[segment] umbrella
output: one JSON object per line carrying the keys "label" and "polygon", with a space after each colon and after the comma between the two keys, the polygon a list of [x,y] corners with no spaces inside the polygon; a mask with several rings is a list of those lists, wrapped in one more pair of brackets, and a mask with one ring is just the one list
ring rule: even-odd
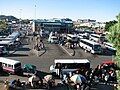
{"label": "umbrella", "polygon": [[83,82],[87,82],[87,79],[82,75],[80,75],[81,81]]}
{"label": "umbrella", "polygon": [[32,76],[28,79],[30,81],[28,82],[39,81],[39,77],[38,77],[34,75]]}
{"label": "umbrella", "polygon": [[82,83],[82,82],[81,78],[79,74],[77,74],[73,75],[70,79],[72,81],[76,84],[78,83]]}
{"label": "umbrella", "polygon": [[47,80],[47,82],[52,79],[52,75],[46,75],[44,78],[46,82]]}
{"label": "umbrella", "polygon": [[111,60],[106,60],[101,63],[105,64],[113,64],[115,63]]}

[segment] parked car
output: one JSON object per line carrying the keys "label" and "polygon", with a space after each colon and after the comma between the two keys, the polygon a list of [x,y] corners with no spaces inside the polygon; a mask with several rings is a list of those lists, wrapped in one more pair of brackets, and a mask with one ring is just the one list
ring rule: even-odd
{"label": "parked car", "polygon": [[3,54],[8,54],[8,51],[7,51],[5,46],[0,46],[0,55]]}
{"label": "parked car", "polygon": [[51,43],[57,44],[59,41],[57,37],[55,36],[51,36],[50,38],[49,36],[48,42]]}

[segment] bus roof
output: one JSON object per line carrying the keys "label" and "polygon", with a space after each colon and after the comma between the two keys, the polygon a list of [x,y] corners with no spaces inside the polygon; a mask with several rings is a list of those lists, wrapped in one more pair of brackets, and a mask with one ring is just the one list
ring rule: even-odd
{"label": "bus roof", "polygon": [[94,45],[96,44],[97,45],[101,45],[99,43],[92,41],[91,41],[87,39],[80,39],[84,41],[85,41]]}
{"label": "bus roof", "polygon": [[8,36],[17,36],[21,34],[18,32],[14,32],[10,35]]}
{"label": "bus roof", "polygon": [[104,42],[105,46],[111,49],[116,50],[116,48],[114,48],[112,43],[106,42]]}
{"label": "bus roof", "polygon": [[55,36],[51,36],[51,38],[58,38]]}
{"label": "bus roof", "polygon": [[20,63],[20,61],[10,59],[2,57],[0,57],[0,62],[8,64],[13,65],[17,63]]}
{"label": "bus roof", "polygon": [[67,36],[73,37],[77,37],[77,35],[71,34],[67,34]]}
{"label": "bus roof", "polygon": [[91,36],[94,36],[99,38],[100,37],[105,37],[103,35],[95,34],[91,34]]}
{"label": "bus roof", "polygon": [[8,38],[12,38],[13,39],[19,36],[21,34],[18,32],[13,32],[12,34],[7,37]]}
{"label": "bus roof", "polygon": [[89,63],[91,62],[87,59],[55,59],[55,61],[53,62],[58,63]]}
{"label": "bus roof", "polygon": [[108,42],[104,42],[105,45],[109,45],[107,46],[113,47],[113,44]]}
{"label": "bus roof", "polygon": [[5,46],[0,46],[0,48],[1,48]]}
{"label": "bus roof", "polygon": [[10,41],[0,41],[0,44],[10,44],[12,42]]}
{"label": "bus roof", "polygon": [[91,34],[91,36],[95,36],[100,37],[100,35],[96,34]]}

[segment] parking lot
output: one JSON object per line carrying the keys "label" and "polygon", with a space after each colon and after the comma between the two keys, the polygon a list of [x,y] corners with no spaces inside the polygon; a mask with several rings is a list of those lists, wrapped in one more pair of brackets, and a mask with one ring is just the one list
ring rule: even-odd
{"label": "parking lot", "polygon": [[[45,48],[47,49],[39,51],[38,54],[40,54],[39,58],[38,56],[35,55],[37,54],[33,54],[29,53],[31,52],[31,45],[27,44],[25,44],[17,48],[16,51],[15,51],[8,56],[4,56],[7,58],[8,58],[21,61],[22,63],[22,67],[24,64],[28,64],[28,63],[36,65],[38,70],[42,71],[49,72],[49,68],[51,64],[52,65],[53,64],[55,59],[62,59],[62,58],[66,59],[75,58],[73,59],[77,58],[82,59],[86,58],[86,59],[90,60],[91,66],[93,68],[94,68],[99,64],[103,62],[105,60],[111,60],[112,58],[112,56],[100,55],[95,55],[88,53],[90,52],[85,52],[84,50],[79,47],[76,47],[74,50],[74,53],[75,53],[74,56],[71,56],[68,54],[69,53],[72,53],[73,51],[73,50],[69,49],[66,48],[66,47],[55,44],[49,44],[46,40],[46,39],[44,40]],[[101,87],[99,86],[95,88],[101,88],[97,90],[102,90],[100,89],[104,87],[109,88],[106,90],[111,90],[109,89],[113,87],[108,86],[110,87],[105,86],[107,85],[102,85]],[[27,39],[24,39],[23,42],[27,43]],[[69,52],[67,53],[66,50],[67,50]],[[4,79],[6,78],[1,78]],[[24,78],[23,80],[25,80]],[[12,80],[12,77],[11,78]],[[22,81],[22,78],[21,79]]]}
{"label": "parking lot", "polygon": [[[33,46],[35,46],[35,44],[32,40],[31,38],[34,36],[27,36],[22,38],[21,39],[21,44],[16,46],[16,47],[12,49],[14,50],[10,50],[8,55],[4,55],[4,57],[11,59],[18,60],[22,63],[22,68],[24,64],[32,64],[36,66],[38,71],[41,71],[49,73],[50,71],[49,67],[53,64],[55,59],[88,59],[90,61],[91,67],[91,68],[95,68],[99,63],[100,65],[103,61],[107,60],[111,60],[113,59],[113,55],[109,55],[110,52],[108,50],[107,53],[99,54],[92,54],[88,52],[85,51],[85,50],[78,46],[73,49],[69,48],[64,45],[57,44],[53,44],[48,42],[47,39],[43,39],[43,42],[45,46],[45,48],[40,50],[40,51],[33,50]],[[113,87],[110,85],[109,85],[99,84],[101,85],[97,85],[92,88],[98,90],[102,90],[100,89],[106,90],[104,89],[108,90],[112,90]],[[26,82],[27,78],[23,77],[15,76],[13,75],[9,77],[8,76],[9,80],[15,79],[19,78],[23,81],[25,80]],[[56,87],[56,89],[54,88],[53,90],[61,90],[61,87]],[[0,80],[4,80],[7,78],[5,77],[0,77]],[[62,88],[64,88],[64,90],[68,89],[67,88],[66,86]]]}

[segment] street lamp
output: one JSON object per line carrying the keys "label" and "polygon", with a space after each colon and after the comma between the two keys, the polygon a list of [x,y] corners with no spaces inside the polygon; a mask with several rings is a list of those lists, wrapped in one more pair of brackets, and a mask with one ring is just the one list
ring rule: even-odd
{"label": "street lamp", "polygon": [[21,21],[22,21],[21,17],[22,9],[20,9],[20,20],[19,18],[20,25],[19,30],[21,30]]}

